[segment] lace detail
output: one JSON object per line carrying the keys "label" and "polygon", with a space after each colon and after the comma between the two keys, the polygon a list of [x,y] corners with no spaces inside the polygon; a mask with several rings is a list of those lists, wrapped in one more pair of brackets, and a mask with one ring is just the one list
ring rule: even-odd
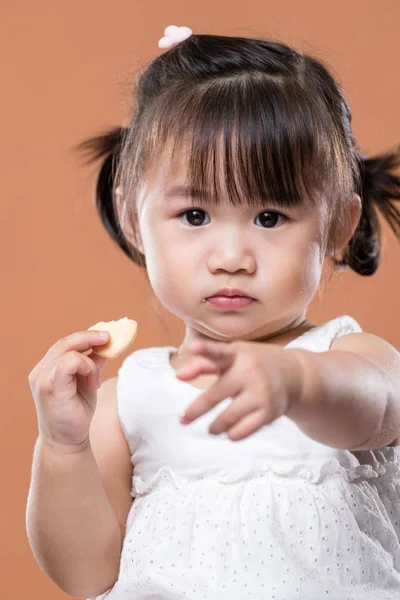
{"label": "lace detail", "polygon": [[191,484],[203,481],[205,485],[222,484],[230,485],[248,481],[259,478],[274,478],[291,480],[295,478],[300,478],[313,485],[322,483],[334,477],[339,477],[348,482],[357,482],[363,480],[381,478],[400,479],[400,462],[394,448],[387,447],[373,453],[380,460],[375,460],[375,464],[359,464],[349,468],[342,465],[337,458],[330,458],[318,466],[314,465],[296,464],[285,470],[279,470],[275,467],[263,464],[256,465],[250,469],[216,469],[206,474],[204,470],[196,470],[179,473],[166,466],[162,466],[149,479],[145,480],[137,474],[133,476],[133,495],[144,495],[156,489],[175,487],[177,489],[182,489]]}

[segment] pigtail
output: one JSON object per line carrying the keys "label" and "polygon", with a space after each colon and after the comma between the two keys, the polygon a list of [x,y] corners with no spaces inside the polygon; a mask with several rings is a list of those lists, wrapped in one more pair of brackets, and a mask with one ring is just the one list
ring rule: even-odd
{"label": "pigtail", "polygon": [[380,264],[381,244],[381,234],[377,211],[379,210],[395,234],[396,238],[400,241],[400,211],[393,201],[400,201],[400,177],[391,172],[400,167],[400,145],[393,151],[385,154],[370,158],[360,155],[358,157],[358,163],[360,178],[360,187],[359,192],[362,202],[362,212],[358,226],[341,260],[333,260],[338,265],[347,265],[360,275],[373,275]]}
{"label": "pigtail", "polygon": [[130,259],[136,261],[132,254],[132,249],[123,234],[120,225],[114,203],[114,196],[115,190],[114,181],[117,168],[124,139],[128,130],[123,127],[115,127],[98,135],[83,141],[75,148],[88,157],[84,164],[90,164],[101,159],[102,161],[97,177],[95,197],[96,207],[103,225],[112,238]]}

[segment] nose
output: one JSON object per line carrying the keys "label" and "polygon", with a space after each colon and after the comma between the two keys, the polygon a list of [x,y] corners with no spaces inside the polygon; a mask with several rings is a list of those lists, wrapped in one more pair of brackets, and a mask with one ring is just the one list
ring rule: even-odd
{"label": "nose", "polygon": [[209,269],[211,273],[225,272],[234,273],[240,271],[250,274],[254,273],[256,266],[256,262],[254,254],[246,243],[242,236],[238,235],[222,235],[216,242],[215,246],[209,257],[208,264]]}

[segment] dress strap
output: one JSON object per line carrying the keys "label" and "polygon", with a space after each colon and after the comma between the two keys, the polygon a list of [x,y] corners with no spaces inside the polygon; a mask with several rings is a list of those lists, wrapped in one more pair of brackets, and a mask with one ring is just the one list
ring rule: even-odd
{"label": "dress strap", "polygon": [[357,321],[353,317],[346,315],[342,315],[313,328],[290,342],[284,348],[303,348],[310,351],[317,352],[321,352],[328,351],[333,341],[337,338],[350,333],[363,331]]}

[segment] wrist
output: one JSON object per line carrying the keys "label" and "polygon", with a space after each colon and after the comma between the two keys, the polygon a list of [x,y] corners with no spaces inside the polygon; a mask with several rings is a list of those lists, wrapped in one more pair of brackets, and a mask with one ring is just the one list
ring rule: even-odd
{"label": "wrist", "polygon": [[296,422],[306,419],[310,409],[313,407],[315,394],[311,388],[314,388],[317,380],[317,375],[313,358],[316,357],[314,353],[306,350],[293,348],[285,350],[290,358],[290,375],[287,379],[289,383],[289,407],[286,413],[286,416]]}
{"label": "wrist", "polygon": [[40,446],[47,449],[56,454],[68,456],[69,455],[74,455],[82,453],[86,451],[90,448],[90,441],[88,437],[80,443],[72,444],[57,442],[39,433],[39,436],[37,441]]}

